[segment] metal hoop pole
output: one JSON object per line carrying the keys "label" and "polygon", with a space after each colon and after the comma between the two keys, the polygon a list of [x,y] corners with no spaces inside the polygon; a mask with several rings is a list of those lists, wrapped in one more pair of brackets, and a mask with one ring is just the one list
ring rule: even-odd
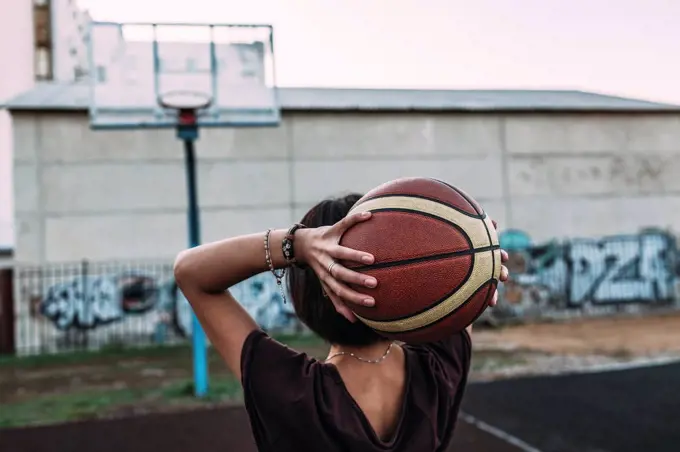
{"label": "metal hoop pole", "polygon": [[[198,203],[195,150],[194,142],[198,137],[198,127],[194,124],[179,124],[177,128],[177,134],[184,144],[188,207],[187,214],[189,247],[193,248],[200,244],[200,214]],[[209,384],[208,377],[208,367],[206,339],[203,329],[192,309],[192,351],[193,357],[194,391],[196,397],[204,397],[207,393]]]}

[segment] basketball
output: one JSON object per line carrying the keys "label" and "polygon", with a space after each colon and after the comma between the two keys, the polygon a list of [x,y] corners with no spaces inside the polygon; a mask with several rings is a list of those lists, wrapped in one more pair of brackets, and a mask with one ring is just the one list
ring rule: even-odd
{"label": "basketball", "polygon": [[460,189],[435,179],[425,178],[402,178],[380,185],[367,193],[351,208],[350,215],[367,211],[372,212],[372,219],[357,224],[345,232],[340,241],[341,245],[371,253],[376,257],[374,263],[368,266],[343,262],[348,267],[377,279],[379,285],[373,289],[362,287],[354,289],[375,298],[375,307],[354,306],[353,310],[358,319],[383,336],[408,343],[420,343],[437,341],[464,329],[482,314],[494,294],[501,273],[501,257],[498,236],[491,220],[477,202]]}

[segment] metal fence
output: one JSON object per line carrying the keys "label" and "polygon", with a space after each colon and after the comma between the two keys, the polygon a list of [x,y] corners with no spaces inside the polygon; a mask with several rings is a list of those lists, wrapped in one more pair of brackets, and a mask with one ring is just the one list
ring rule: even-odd
{"label": "metal fence", "polygon": [[107,347],[133,346],[156,344],[172,344],[186,340],[186,325],[191,323],[188,305],[181,309],[183,299],[174,282],[171,263],[94,263],[85,261],[71,264],[54,264],[37,267],[16,267],[14,281],[16,348],[17,354],[30,354],[82,350],[95,350]]}
{"label": "metal fence", "polygon": [[[191,334],[191,309],[174,282],[172,264],[165,262],[98,263],[81,262],[68,264],[51,264],[38,267],[15,266],[12,290],[5,277],[3,293],[13,292],[14,341],[13,348],[19,354],[33,354],[132,346],[176,344],[186,341]],[[606,237],[598,240],[578,239],[509,249],[511,280],[500,287],[500,301],[498,307],[486,311],[482,318],[496,323],[532,319],[603,315],[621,312],[644,312],[680,309],[678,298],[678,253],[675,238],[663,231],[648,231],[634,235]],[[261,326],[269,331],[306,332],[296,317],[290,303],[284,304],[273,277],[267,271],[231,288],[232,292]],[[5,306],[0,327],[7,333],[6,301],[0,300],[0,306]]]}

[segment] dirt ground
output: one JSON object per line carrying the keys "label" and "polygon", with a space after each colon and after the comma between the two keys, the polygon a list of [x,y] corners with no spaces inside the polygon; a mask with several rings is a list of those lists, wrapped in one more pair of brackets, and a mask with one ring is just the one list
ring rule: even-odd
{"label": "dirt ground", "polygon": [[[210,355],[211,396],[205,401],[198,401],[192,395],[191,376],[191,350],[186,347],[149,350],[123,351],[119,353],[79,356],[68,358],[15,360],[11,362],[0,362],[0,402],[7,416],[0,415],[0,427],[36,424],[48,424],[61,421],[116,417],[154,412],[174,411],[207,406],[241,404],[240,382],[234,380],[213,350]],[[578,320],[564,322],[523,325],[494,329],[477,328],[473,333],[474,354],[471,381],[493,380],[517,376],[563,373],[588,368],[657,359],[680,359],[680,313],[658,316]],[[319,358],[325,356],[326,347],[316,340],[305,339],[286,343]]]}
{"label": "dirt ground", "polygon": [[473,343],[478,350],[521,350],[564,355],[601,355],[625,356],[636,358],[680,353],[680,313],[653,316],[586,319],[557,323],[540,323],[504,328],[496,330],[479,330],[474,332]]}

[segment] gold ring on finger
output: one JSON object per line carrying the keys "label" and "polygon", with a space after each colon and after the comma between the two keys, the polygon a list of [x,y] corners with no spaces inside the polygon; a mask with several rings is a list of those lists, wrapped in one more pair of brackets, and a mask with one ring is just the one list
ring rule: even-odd
{"label": "gold ring on finger", "polygon": [[328,273],[333,277],[332,270],[337,263],[336,261],[332,261],[329,265],[327,269]]}

